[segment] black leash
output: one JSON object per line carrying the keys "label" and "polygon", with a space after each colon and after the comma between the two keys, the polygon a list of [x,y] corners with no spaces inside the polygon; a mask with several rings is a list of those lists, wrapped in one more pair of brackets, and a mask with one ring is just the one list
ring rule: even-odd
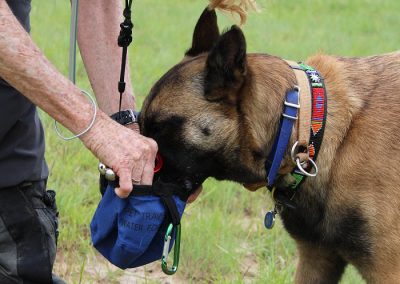
{"label": "black leash", "polygon": [[[120,78],[118,85],[118,90],[120,94],[119,103],[119,114],[121,115],[122,96],[126,88],[125,73],[127,58],[127,51],[129,46],[133,39],[132,33],[134,25],[131,20],[132,11],[131,10],[133,0],[125,0],[125,8],[123,12],[124,20],[120,25],[121,30],[118,39],[118,46],[122,47],[122,56]],[[152,186],[146,186],[144,185],[136,186],[130,195],[155,195],[160,197],[166,208],[173,225],[177,225],[180,224],[180,217],[175,203],[172,198],[172,194],[179,194],[180,190],[169,184],[160,183],[156,183]],[[187,195],[184,196],[180,195],[180,198],[186,201],[188,197]],[[116,181],[118,184],[118,179]]]}
{"label": "black leash", "polygon": [[118,38],[118,46],[122,47],[122,57],[121,66],[120,79],[118,83],[118,90],[120,94],[119,101],[119,112],[121,112],[122,96],[125,90],[126,84],[124,79],[125,77],[125,73],[127,57],[127,53],[128,47],[133,40],[132,33],[134,25],[131,20],[131,9],[133,0],[125,0],[125,8],[123,12],[124,20],[120,25],[121,30]]}
{"label": "black leash", "polygon": [[[120,78],[118,85],[118,91],[120,95],[119,100],[119,115],[121,115],[122,96],[126,87],[125,76],[125,72],[127,60],[127,51],[129,46],[133,39],[132,33],[134,25],[133,24],[131,18],[132,11],[131,10],[133,0],[125,0],[125,8],[123,12],[124,20],[120,25],[121,29],[118,38],[118,46],[122,47],[122,54]],[[178,210],[175,203],[172,198],[173,193],[179,193],[179,191],[169,185],[165,184],[161,187],[154,184],[153,186],[139,185],[131,192],[130,196],[139,195],[155,195],[160,197],[166,208],[173,225],[177,225],[180,224],[180,218]],[[102,174],[100,177],[100,190],[103,195],[106,187],[110,184],[117,188],[119,181],[118,177],[114,182],[107,181]],[[188,196],[180,196],[180,199],[187,200]]]}

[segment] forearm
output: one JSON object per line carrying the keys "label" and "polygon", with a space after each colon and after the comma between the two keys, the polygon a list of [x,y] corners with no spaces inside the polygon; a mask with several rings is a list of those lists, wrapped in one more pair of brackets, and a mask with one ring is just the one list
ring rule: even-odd
{"label": "forearm", "polygon": [[75,133],[79,132],[86,128],[90,122],[93,114],[93,107],[89,102],[69,80],[60,74],[44,56],[33,42],[30,37],[20,25],[10,10],[5,1],[0,1],[0,76],[34,103],[43,109],[58,121]]}
{"label": "forearm", "polygon": [[[78,41],[82,57],[94,92],[96,96],[99,107],[109,115],[118,111],[119,99],[118,84],[120,73],[122,48],[118,46],[117,41],[122,12],[121,1],[97,0],[79,0],[78,25]],[[126,88],[122,102],[122,109],[135,109],[135,103],[131,84],[128,63],[125,74]]]}
{"label": "forearm", "polygon": [[[34,103],[40,107],[51,116],[68,128],[75,134],[79,133],[89,125],[94,115],[94,110],[92,105],[71,82],[56,70],[40,51],[13,15],[5,1],[0,0],[0,76]],[[88,132],[80,137],[87,148],[91,150],[94,155],[114,170],[119,177],[120,188],[116,188],[117,196],[126,197],[132,191],[132,179],[140,180],[142,184],[151,184],[153,179],[154,160],[157,152],[157,146],[154,141],[114,122],[104,112],[98,111],[94,124]],[[130,143],[120,143],[120,141],[127,141]]]}

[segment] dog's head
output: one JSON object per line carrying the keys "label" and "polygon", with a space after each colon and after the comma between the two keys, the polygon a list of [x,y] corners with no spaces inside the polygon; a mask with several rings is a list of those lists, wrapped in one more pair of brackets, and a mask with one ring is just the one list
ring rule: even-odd
{"label": "dog's head", "polygon": [[[154,85],[144,103],[141,116],[141,133],[156,140],[165,163],[161,174],[163,178],[181,182],[192,188],[200,184],[208,177],[231,180],[241,183],[257,183],[263,181],[265,174],[263,163],[267,149],[263,140],[271,140],[275,129],[264,135],[262,140],[253,136],[257,129],[252,129],[251,115],[247,116],[249,110],[244,99],[249,93],[254,92],[252,82],[252,73],[248,69],[245,38],[242,32],[237,26],[233,26],[220,36],[215,12],[206,9],[201,16],[194,31],[192,46],[186,53],[184,59],[172,68]],[[277,123],[279,116],[275,119],[267,118],[272,123]],[[265,121],[265,114],[261,113],[260,117]],[[269,108],[275,108],[273,103]]]}

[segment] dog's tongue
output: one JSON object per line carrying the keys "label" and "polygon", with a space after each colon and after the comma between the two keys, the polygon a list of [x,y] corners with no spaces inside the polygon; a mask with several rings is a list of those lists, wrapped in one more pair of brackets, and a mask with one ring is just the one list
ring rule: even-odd
{"label": "dog's tongue", "polygon": [[202,190],[202,185],[200,185],[188,198],[187,202],[190,203],[191,203],[197,199],[197,198],[200,194]]}
{"label": "dog's tongue", "polygon": [[262,187],[266,186],[266,182],[260,182],[260,183],[244,184],[243,185],[247,190],[251,191],[255,191]]}

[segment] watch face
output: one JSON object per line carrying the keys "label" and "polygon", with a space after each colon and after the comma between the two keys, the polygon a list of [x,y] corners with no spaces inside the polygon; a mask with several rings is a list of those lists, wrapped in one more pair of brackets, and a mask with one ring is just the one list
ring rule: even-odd
{"label": "watch face", "polygon": [[134,123],[138,121],[136,114],[131,110],[124,110],[126,111],[121,111],[111,115],[111,118],[117,122],[122,125],[128,125]]}

